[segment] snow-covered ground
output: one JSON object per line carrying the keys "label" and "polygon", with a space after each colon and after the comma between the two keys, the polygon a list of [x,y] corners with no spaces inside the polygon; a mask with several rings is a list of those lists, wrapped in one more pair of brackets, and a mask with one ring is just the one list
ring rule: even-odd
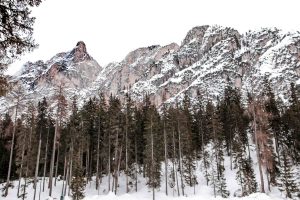
{"label": "snow-covered ground", "polygon": [[[125,188],[125,179],[123,175],[120,180],[120,185],[119,190],[117,196],[112,192],[106,192],[108,191],[106,183],[107,179],[103,177],[103,181],[98,192],[95,188],[95,182],[93,181],[87,185],[84,200],[112,200],[116,199],[121,200],[141,200],[152,199],[152,191],[144,185],[144,181],[139,180],[139,185],[138,192],[131,191],[126,195]],[[214,199],[212,187],[207,186],[201,182],[201,183],[196,186],[196,192],[194,195],[193,188],[185,188],[186,192],[185,196],[177,196],[177,192],[169,187],[169,194],[170,195],[166,196],[165,191],[162,184],[161,190],[156,190],[156,196],[155,196],[157,200],[196,200],[203,199],[207,200],[212,199],[219,200],[224,198],[218,196]],[[241,198],[235,197],[234,198],[232,193],[228,199],[249,200],[280,200],[284,199],[277,190],[273,189],[275,190],[268,194],[256,193],[252,194],[249,196]],[[37,188],[36,200],[52,200],[61,198],[62,184],[63,181],[58,181],[56,186],[53,189],[53,194],[51,199],[48,195],[49,192],[47,186],[45,186],[45,191],[40,193],[40,182],[42,185],[42,181],[40,181]],[[16,180],[14,183],[14,188],[9,190],[9,193],[7,197],[0,196],[0,199],[7,200],[12,200],[17,199],[17,191],[18,183]],[[27,189],[27,199],[33,199],[34,193],[33,186],[31,183]],[[71,196],[67,196],[63,199],[67,200],[71,200],[73,198]],[[3,188],[4,184],[3,183],[0,187]],[[231,188],[229,184],[227,188]]]}
{"label": "snow-covered ground", "polygon": [[[111,200],[115,199],[122,200],[141,200],[152,199],[152,190],[147,187],[145,182],[146,180],[140,174],[138,178],[138,189],[137,193],[134,186],[130,187],[130,191],[127,195],[125,186],[126,180],[124,174],[121,174],[119,180],[119,185],[117,195],[112,192],[108,192],[108,177],[104,177],[103,176],[99,191],[95,189],[95,176],[93,180],[87,184],[85,192],[85,200]],[[172,188],[168,187],[168,196],[166,196],[165,189],[165,182],[164,169],[162,169],[162,180],[160,189],[156,190],[156,200],[196,200],[203,199],[208,200],[212,199],[219,200],[224,198],[218,196],[214,198],[212,186],[207,186],[201,168],[201,163],[197,162],[197,177],[198,183],[195,188],[185,187],[185,196],[182,196],[182,192],[180,188],[180,195],[178,198],[176,187]],[[235,171],[230,169],[229,158],[225,156],[225,161],[227,189],[230,191],[230,197],[226,199],[251,200],[279,200],[286,199],[284,195],[276,188],[272,188],[270,193],[266,187],[266,194],[258,193],[251,194],[250,196],[240,198],[238,197],[234,197],[234,193],[238,191],[239,187],[235,178]],[[36,196],[36,200],[50,200],[55,199],[59,200],[61,197],[63,181],[58,179],[56,186],[53,187],[53,194],[51,199],[48,195],[49,193],[47,186],[47,179],[46,177],[45,192],[40,191],[40,187],[42,187],[42,178],[40,178],[37,189]],[[7,197],[0,196],[0,199],[7,200],[13,200],[17,199],[17,195],[18,181],[13,181],[14,187],[10,189]],[[34,194],[33,185],[31,182],[27,189],[27,199],[33,199]],[[71,200],[72,196],[66,196],[64,200]],[[256,180],[258,181],[259,176],[258,175],[257,169],[255,169],[256,174]],[[0,194],[5,184],[1,184],[0,187]],[[255,168],[257,164],[254,159]],[[69,188],[68,187],[67,193],[68,195]]]}

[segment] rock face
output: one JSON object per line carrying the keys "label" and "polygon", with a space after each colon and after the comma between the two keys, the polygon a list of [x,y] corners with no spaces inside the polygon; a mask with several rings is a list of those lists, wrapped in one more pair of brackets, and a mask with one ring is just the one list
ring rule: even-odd
{"label": "rock face", "polygon": [[[188,32],[181,45],[173,43],[166,46],[156,45],[137,49],[129,53],[121,62],[111,63],[102,69],[98,64],[88,53],[84,42],[78,42],[76,46],[72,51],[58,54],[46,62],[40,61],[25,64],[20,75],[13,77],[12,81],[18,81],[26,88],[31,98],[37,100],[45,96],[51,99],[57,86],[63,84],[66,93],[69,98],[75,94],[79,96],[81,102],[86,99],[97,95],[101,90],[107,97],[111,94],[119,96],[121,101],[127,92],[139,103],[146,94],[150,95],[150,100],[158,106],[164,103],[162,97],[165,96],[165,103],[174,103],[181,100],[184,93],[188,93],[193,99],[199,91],[204,97],[214,100],[221,96],[225,87],[229,84],[239,88],[245,97],[246,91],[260,92],[264,75],[270,80],[277,96],[286,101],[288,94],[290,82],[300,83],[300,32],[286,33],[275,28],[252,31],[242,34],[232,28],[206,25],[193,28]],[[11,106],[3,97],[0,101],[0,108],[3,111]]]}
{"label": "rock face", "polygon": [[[49,103],[54,105],[54,98],[59,86],[63,86],[65,94],[69,99],[75,95],[80,96],[81,92],[89,88],[97,77],[102,68],[88,53],[84,42],[80,41],[77,44],[75,48],[69,52],[65,52],[59,53],[46,62],[42,61],[38,61],[33,63],[29,62],[25,64],[17,76],[11,77],[11,82],[22,85],[27,94],[25,99],[35,102],[39,101],[44,97],[46,97]],[[4,111],[12,106],[9,97],[0,99],[0,110]]]}
{"label": "rock face", "polygon": [[145,94],[150,94],[150,98],[152,102],[159,106],[162,102],[162,97],[166,96],[166,103],[173,103],[182,99],[184,93],[188,93],[192,98],[196,97],[197,91],[209,99],[216,100],[223,92],[226,85],[230,84],[240,89],[245,98],[247,91],[258,93],[262,90],[261,84],[265,75],[271,82],[273,89],[278,96],[286,101],[290,83],[293,82],[300,84],[300,32],[285,33],[277,29],[263,29],[256,31],[250,31],[242,35],[237,31],[231,28],[216,26],[200,26],[190,30],[180,46],[174,43],[164,47],[154,46],[138,49],[128,54],[124,60],[118,63],[113,63],[106,67],[100,75],[101,78],[96,81],[98,85],[102,85],[102,89],[107,94],[111,93],[117,95],[122,99],[125,93],[129,92],[134,99],[141,101]]}

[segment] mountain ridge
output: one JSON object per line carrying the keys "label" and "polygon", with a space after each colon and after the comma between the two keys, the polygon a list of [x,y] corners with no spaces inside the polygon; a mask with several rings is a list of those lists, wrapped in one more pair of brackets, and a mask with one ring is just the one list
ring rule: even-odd
{"label": "mountain ridge", "polygon": [[[92,96],[97,96],[99,92],[103,92],[107,98],[112,94],[117,96],[122,100],[128,92],[136,102],[141,102],[146,94],[150,95],[150,99],[157,107],[166,102],[172,104],[182,99],[184,93],[188,93],[193,100],[199,92],[208,99],[215,100],[222,95],[224,89],[228,84],[240,89],[244,98],[249,90],[257,94],[260,94],[263,77],[267,77],[271,83],[276,95],[284,101],[286,100],[290,82],[300,83],[300,31],[286,33],[276,28],[265,28],[255,31],[249,31],[243,34],[232,28],[215,25],[196,26],[190,30],[180,45],[173,43],[165,46],[155,45],[136,49],[127,54],[121,62],[113,62],[102,68],[88,53],[85,44],[81,41],[77,43],[75,48],[68,52],[59,53],[46,62],[40,61],[25,64],[20,75],[12,77],[11,81],[21,83],[31,98],[37,100],[45,96],[53,99],[54,88],[63,83],[68,99],[75,95],[79,96],[81,102]],[[0,101],[5,106],[0,106],[3,112],[12,106],[3,96]]]}

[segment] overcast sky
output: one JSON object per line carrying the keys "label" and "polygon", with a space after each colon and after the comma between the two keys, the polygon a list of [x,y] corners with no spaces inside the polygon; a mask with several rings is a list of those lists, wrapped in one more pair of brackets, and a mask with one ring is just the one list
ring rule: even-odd
{"label": "overcast sky", "polygon": [[28,61],[47,60],[57,53],[70,50],[75,47],[76,43],[81,40],[85,42],[89,53],[103,66],[114,61],[120,61],[131,51],[140,47],[158,44],[163,46],[173,42],[180,44],[189,30],[195,26],[217,24],[223,26],[230,26],[242,32],[252,29],[257,29],[263,27],[276,27],[286,30],[300,30],[299,12],[300,0],[243,0],[46,0],[38,7],[34,9],[32,14],[36,17],[36,22],[34,28],[34,37],[36,41],[41,46],[31,53],[24,55],[21,60],[16,62],[9,67],[8,72],[11,74],[19,69],[21,65]]}

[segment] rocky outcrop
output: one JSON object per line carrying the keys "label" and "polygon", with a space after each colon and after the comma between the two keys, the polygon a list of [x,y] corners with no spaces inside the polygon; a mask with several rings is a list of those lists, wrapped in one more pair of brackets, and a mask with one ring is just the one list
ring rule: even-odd
{"label": "rocky outcrop", "polygon": [[[24,65],[18,76],[12,77],[11,82],[18,82],[28,91],[28,95],[25,97],[29,100],[36,101],[41,100],[45,96],[50,102],[50,104],[54,103],[53,100],[56,91],[59,86],[63,86],[65,94],[69,99],[76,94],[79,98],[82,91],[87,90],[97,78],[102,69],[102,68],[88,53],[84,42],[81,41],[77,43],[74,49],[69,52],[65,52],[59,53],[46,62],[42,61],[33,62],[29,62]],[[2,106],[6,108],[10,107],[7,99],[3,98],[0,101],[0,111],[1,109],[1,103],[7,106]]]}

